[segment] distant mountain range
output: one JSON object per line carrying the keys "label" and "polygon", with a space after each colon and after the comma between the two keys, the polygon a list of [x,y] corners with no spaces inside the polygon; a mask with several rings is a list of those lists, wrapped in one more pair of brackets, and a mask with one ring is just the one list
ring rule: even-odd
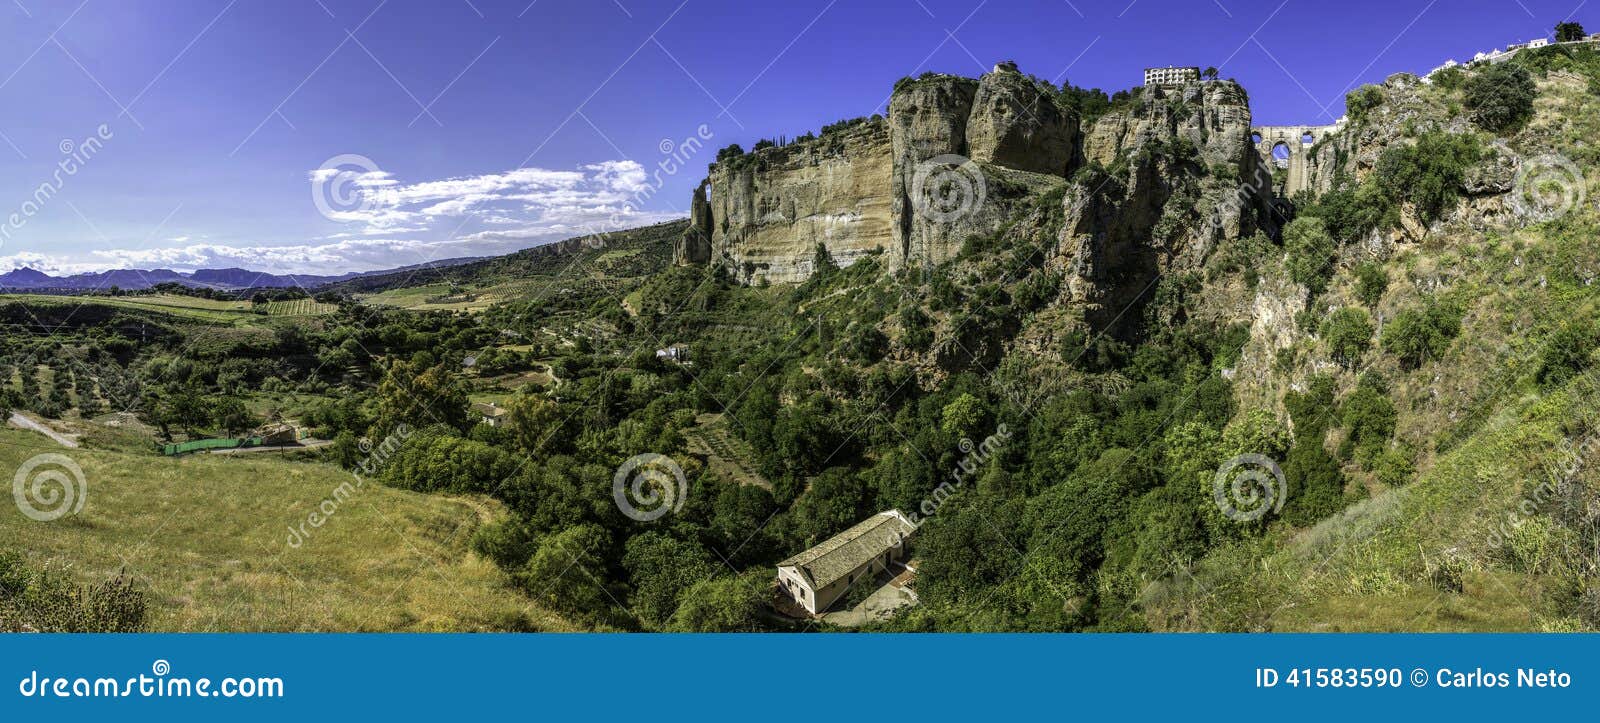
{"label": "distant mountain range", "polygon": [[114,287],[124,290],[144,290],[163,283],[176,283],[191,287],[230,290],[261,288],[313,288],[327,284],[369,276],[402,273],[423,269],[444,268],[472,262],[478,258],[467,257],[441,260],[397,268],[365,272],[354,272],[333,276],[325,275],[275,274],[238,268],[204,269],[188,272],[160,269],[151,270],[123,269],[63,276],[55,276],[30,268],[20,268],[0,275],[0,290],[15,291],[85,291],[108,290]]}

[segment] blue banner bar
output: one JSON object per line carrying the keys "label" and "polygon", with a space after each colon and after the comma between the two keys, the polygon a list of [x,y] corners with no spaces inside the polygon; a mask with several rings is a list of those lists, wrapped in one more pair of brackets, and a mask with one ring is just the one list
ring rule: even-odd
{"label": "blue banner bar", "polygon": [[1600,638],[1578,635],[296,635],[5,635],[0,643],[0,720],[78,719],[89,716],[213,720],[318,720],[358,714],[362,720],[458,720],[490,714],[514,715],[518,719],[652,720],[851,719],[880,712],[901,721],[1181,717],[1185,720],[1231,720],[1260,717],[1300,720],[1340,720],[1420,714],[1430,718],[1570,713],[1592,716]]}

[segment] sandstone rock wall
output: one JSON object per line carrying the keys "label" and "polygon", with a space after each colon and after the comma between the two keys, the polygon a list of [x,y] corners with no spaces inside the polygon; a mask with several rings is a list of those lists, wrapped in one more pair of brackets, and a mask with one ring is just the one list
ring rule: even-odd
{"label": "sandstone rock wall", "polygon": [[[693,208],[691,228],[676,255],[682,263],[702,263],[714,257],[724,263],[745,283],[802,281],[810,275],[817,243],[823,244],[838,265],[847,266],[873,250],[891,247],[891,148],[887,126],[880,118],[812,139],[757,151],[716,164],[704,188],[705,202]],[[709,229],[709,239],[702,254],[696,229]]]}

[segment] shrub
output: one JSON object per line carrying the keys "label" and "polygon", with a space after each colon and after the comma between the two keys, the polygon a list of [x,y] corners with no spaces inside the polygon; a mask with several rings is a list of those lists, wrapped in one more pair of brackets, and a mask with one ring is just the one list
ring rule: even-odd
{"label": "shrub", "polygon": [[1515,64],[1503,63],[1488,65],[1476,71],[1464,84],[1465,103],[1474,123],[1491,132],[1503,133],[1517,130],[1533,116],[1533,100],[1537,91],[1529,72]]}
{"label": "shrub", "polygon": [[0,552],[0,632],[64,632],[68,633],[113,632],[141,632],[145,627],[146,595],[135,588],[131,580],[122,574],[97,585],[77,586],[55,572],[30,568],[16,552]]}
{"label": "shrub", "polygon": [[1432,80],[1434,85],[1445,90],[1455,90],[1461,87],[1466,79],[1466,72],[1459,66],[1454,66],[1442,70],[1432,76]]}
{"label": "shrub", "polygon": [[1355,271],[1356,280],[1355,293],[1356,297],[1369,307],[1374,307],[1380,301],[1388,286],[1388,278],[1382,267],[1374,263],[1366,263],[1357,267]]}
{"label": "shrub", "polygon": [[1381,483],[1391,487],[1399,486],[1410,480],[1415,473],[1415,468],[1410,455],[1405,450],[1390,448],[1375,457],[1370,465],[1370,469]]}
{"label": "shrub", "polygon": [[1597,344],[1597,334],[1592,324],[1581,321],[1554,333],[1541,351],[1536,379],[1541,388],[1548,389],[1558,387],[1575,377],[1591,364],[1591,355]]}
{"label": "shrub", "polygon": [[909,305],[901,309],[900,320],[902,330],[901,341],[906,347],[914,351],[921,352],[927,351],[931,346],[934,340],[934,335],[929,317],[916,305]]}
{"label": "shrub", "polygon": [[1328,342],[1333,359],[1347,368],[1353,366],[1370,345],[1373,329],[1370,319],[1366,312],[1358,308],[1346,307],[1337,311],[1323,324],[1322,331]]}
{"label": "shrub", "polygon": [[1374,229],[1391,227],[1398,220],[1394,202],[1378,185],[1374,178],[1356,186],[1347,178],[1337,178],[1334,183],[1335,189],[1323,195],[1315,205],[1304,209],[1302,216],[1316,216],[1323,219],[1329,233],[1341,243],[1351,243]]}
{"label": "shrub", "polygon": [[1382,89],[1374,85],[1364,85],[1346,95],[1346,108],[1349,118],[1353,121],[1359,121],[1366,117],[1369,112],[1383,102],[1384,96]]}
{"label": "shrub", "polygon": [[1326,286],[1333,265],[1334,241],[1320,217],[1300,217],[1288,224],[1283,231],[1284,244],[1288,255],[1287,265],[1291,278],[1311,290],[1313,296],[1320,294]]}
{"label": "shrub", "polygon": [[1399,145],[1387,149],[1380,158],[1375,173],[1379,187],[1393,203],[1413,203],[1418,218],[1425,224],[1430,224],[1440,218],[1455,202],[1459,195],[1467,170],[1479,160],[1481,152],[1477,139],[1472,136],[1436,131],[1421,134],[1413,145]]}
{"label": "shrub", "polygon": [[1385,386],[1380,379],[1369,374],[1361,376],[1356,390],[1347,397],[1341,408],[1342,423],[1348,430],[1348,435],[1340,449],[1341,456],[1349,457],[1353,452],[1356,459],[1366,465],[1379,454],[1393,433],[1397,418],[1397,412],[1392,402],[1388,399]]}
{"label": "shrub", "polygon": [[1442,355],[1459,332],[1461,325],[1462,312],[1451,304],[1431,302],[1423,308],[1403,310],[1384,328],[1380,344],[1383,349],[1397,356],[1404,368],[1415,369],[1428,360]]}
{"label": "shrub", "polygon": [[1334,378],[1326,374],[1319,374],[1309,378],[1305,391],[1291,391],[1286,395],[1284,403],[1294,426],[1296,440],[1315,438],[1321,440],[1334,415]]}
{"label": "shrub", "polygon": [[1301,438],[1289,452],[1283,468],[1288,487],[1283,514],[1287,521],[1297,526],[1308,526],[1336,512],[1342,507],[1344,482],[1339,463],[1323,449],[1321,439]]}

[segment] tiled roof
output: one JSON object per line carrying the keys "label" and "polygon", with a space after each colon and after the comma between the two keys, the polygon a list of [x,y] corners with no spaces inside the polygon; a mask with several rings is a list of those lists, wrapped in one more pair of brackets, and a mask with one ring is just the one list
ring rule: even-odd
{"label": "tiled roof", "polygon": [[837,535],[807,550],[779,563],[779,567],[796,567],[809,581],[813,589],[821,589],[844,577],[882,553],[898,545],[916,529],[897,509],[877,514]]}

